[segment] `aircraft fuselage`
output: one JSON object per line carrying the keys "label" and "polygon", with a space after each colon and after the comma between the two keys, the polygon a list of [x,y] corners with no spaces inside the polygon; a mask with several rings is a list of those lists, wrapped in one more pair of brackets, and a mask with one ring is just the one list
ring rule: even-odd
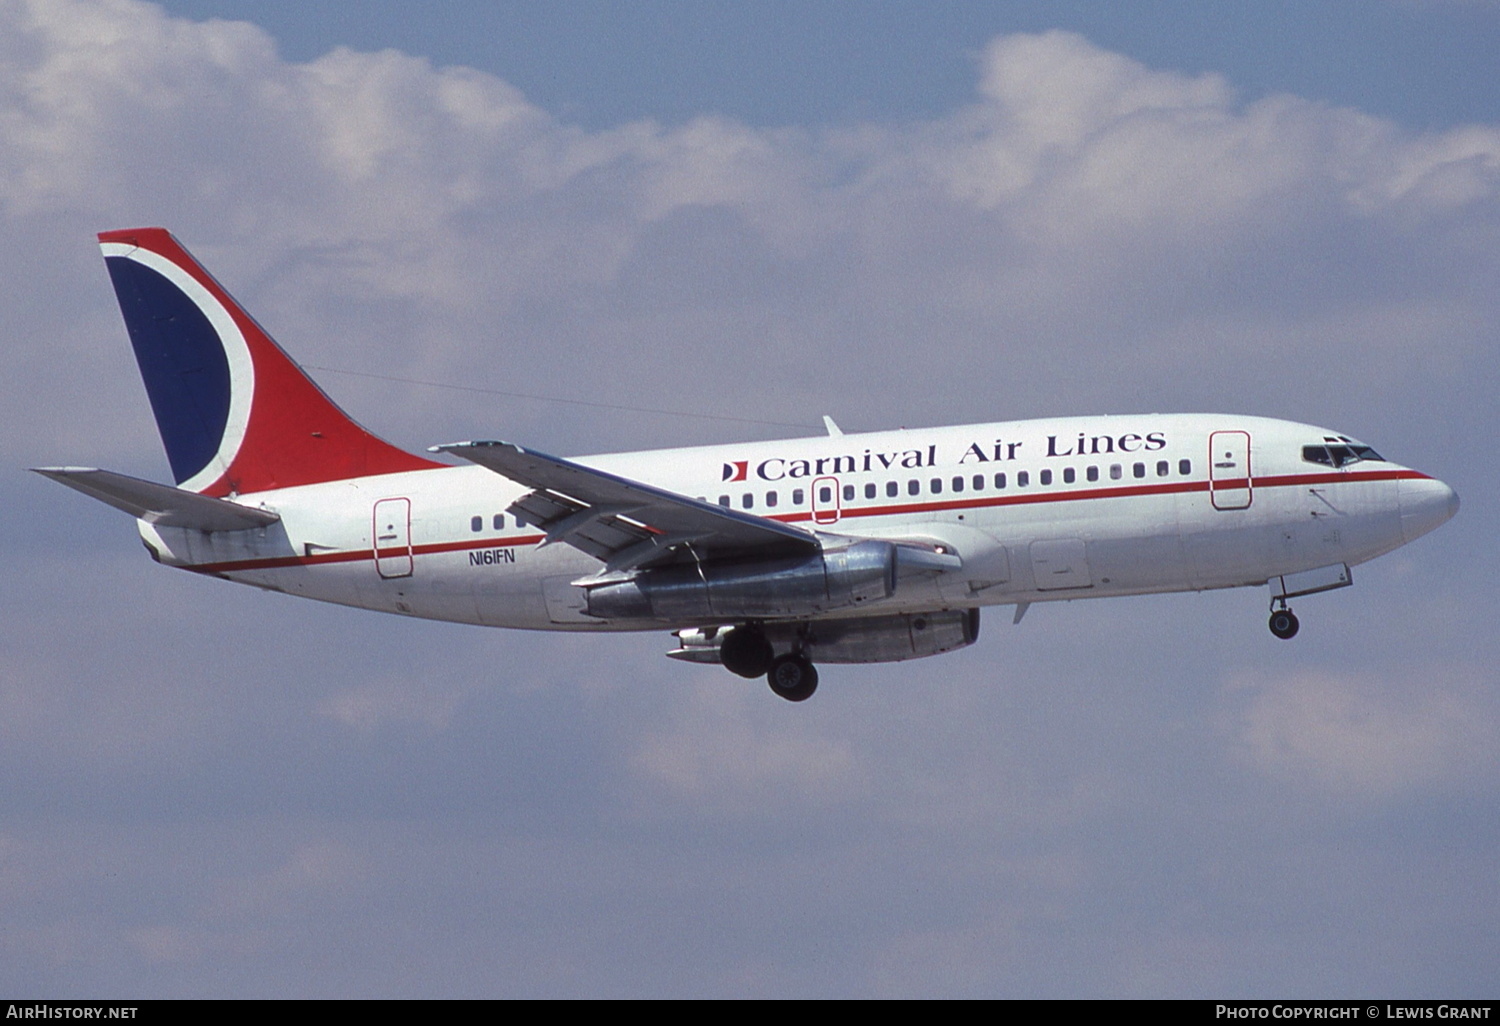
{"label": "aircraft fuselage", "polygon": [[[890,597],[859,611],[868,615],[1256,585],[1277,577],[1339,564],[1352,566],[1384,554],[1446,520],[1455,504],[1450,488],[1419,472],[1382,460],[1360,460],[1337,467],[1304,459],[1304,446],[1350,445],[1325,429],[1276,420],[1230,415],[1145,415],[1025,421],[580,457],[576,463],[817,532],[935,544],[963,560],[960,570],[905,576]],[[276,512],[282,519],[268,528],[212,533],[140,523],[144,540],[163,562],[291,594],[413,616],[501,627],[572,630],[662,630],[660,619],[603,619],[585,614],[582,591],[570,583],[598,571],[598,561],[566,545],[544,545],[545,534],[505,510],[530,490],[475,465],[371,476],[238,496],[236,502]]]}

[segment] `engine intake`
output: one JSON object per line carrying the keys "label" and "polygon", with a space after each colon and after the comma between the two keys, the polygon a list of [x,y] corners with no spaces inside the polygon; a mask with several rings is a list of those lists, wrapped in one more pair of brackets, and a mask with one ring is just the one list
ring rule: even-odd
{"label": "engine intake", "polygon": [[631,580],[598,585],[587,589],[587,614],[602,619],[654,619],[670,621],[814,616],[830,610],[851,608],[892,596],[896,585],[896,546],[886,541],[861,540],[808,557],[737,563],[680,565],[644,571]]}

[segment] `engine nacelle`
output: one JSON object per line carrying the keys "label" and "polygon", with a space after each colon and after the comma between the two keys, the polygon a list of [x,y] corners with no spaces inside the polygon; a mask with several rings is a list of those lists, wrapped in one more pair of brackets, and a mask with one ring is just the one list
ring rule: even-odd
{"label": "engine nacelle", "polygon": [[587,590],[587,615],[604,619],[723,620],[815,616],[827,611],[855,607],[892,596],[896,583],[896,547],[887,541],[861,540],[808,557],[736,563],[679,565],[644,571],[631,580],[598,585]]}
{"label": "engine nacelle", "polygon": [[[813,622],[796,633],[807,655],[817,663],[866,663],[900,661],[945,653],[967,646],[976,641],[979,633],[980,610],[967,609]],[[778,624],[766,626],[766,635],[778,652],[784,636],[790,644],[793,625]]]}
{"label": "engine nacelle", "polygon": [[[767,623],[758,628],[776,654],[799,650],[818,663],[868,663],[902,661],[949,652],[973,643],[978,637],[980,618],[978,608],[794,623]],[[681,647],[669,654],[672,658],[701,663],[720,663],[720,647],[729,630],[724,627],[680,629],[677,634]]]}

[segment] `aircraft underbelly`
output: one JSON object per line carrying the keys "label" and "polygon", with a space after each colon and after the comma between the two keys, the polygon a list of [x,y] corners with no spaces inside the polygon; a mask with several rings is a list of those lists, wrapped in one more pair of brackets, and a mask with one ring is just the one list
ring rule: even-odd
{"label": "aircraft underbelly", "polygon": [[1258,488],[1253,508],[1241,510],[1210,509],[1200,504],[1184,518],[1183,540],[1192,570],[1194,588],[1216,588],[1260,583],[1273,576],[1340,563],[1358,564],[1389,551],[1401,544],[1399,516],[1379,485],[1341,484],[1314,488]]}

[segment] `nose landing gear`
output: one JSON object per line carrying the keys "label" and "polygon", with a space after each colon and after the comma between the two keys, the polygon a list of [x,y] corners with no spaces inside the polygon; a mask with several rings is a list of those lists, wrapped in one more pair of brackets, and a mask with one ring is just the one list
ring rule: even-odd
{"label": "nose landing gear", "polygon": [[1271,612],[1268,625],[1271,632],[1278,638],[1284,640],[1290,640],[1298,633],[1300,626],[1298,618],[1293,614],[1284,598],[1273,598]]}

